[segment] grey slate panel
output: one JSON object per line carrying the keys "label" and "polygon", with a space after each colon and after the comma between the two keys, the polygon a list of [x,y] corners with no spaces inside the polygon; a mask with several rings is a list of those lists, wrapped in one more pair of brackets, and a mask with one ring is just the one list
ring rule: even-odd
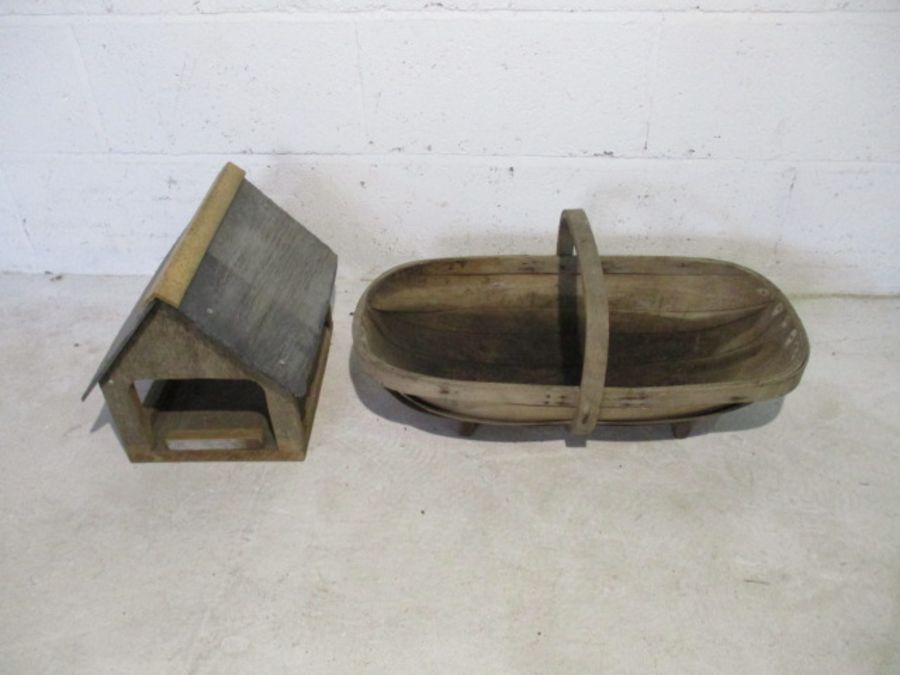
{"label": "grey slate panel", "polygon": [[[249,369],[269,378],[298,397],[303,396],[315,359],[329,309],[338,259],[330,249],[250,183],[244,180],[216,233],[177,310],[194,323],[200,332],[231,353],[236,360]],[[124,323],[83,395],[83,400],[113,366],[157,301],[148,301],[146,289]],[[171,250],[146,288],[151,287],[170,256]]]}
{"label": "grey slate panel", "polygon": [[196,325],[201,332],[230,352],[246,367],[268,377],[297,396],[303,396],[314,364],[329,308],[338,259],[332,251],[246,180],[241,185],[182,300],[179,311]]}

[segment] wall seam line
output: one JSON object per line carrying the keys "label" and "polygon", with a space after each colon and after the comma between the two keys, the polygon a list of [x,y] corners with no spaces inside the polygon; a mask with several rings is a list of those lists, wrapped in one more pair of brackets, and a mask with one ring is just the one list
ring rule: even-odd
{"label": "wall seam line", "polygon": [[643,148],[645,153],[648,149],[653,115],[654,113],[654,102],[658,76],[659,64],[666,19],[665,15],[661,16],[651,55],[650,71],[648,74],[648,109],[646,126],[645,130]]}
{"label": "wall seam line", "polygon": [[82,84],[82,88],[89,99],[90,116],[99,142],[108,153],[112,149],[105,130],[93,86],[86,65],[83,54],[81,43],[78,37],[74,26],[69,23],[68,28],[69,34],[74,44],[76,52],[76,64]]}
{"label": "wall seam line", "polygon": [[103,160],[110,159],[145,161],[183,161],[228,160],[239,162],[243,159],[261,161],[275,157],[302,160],[356,159],[366,161],[388,161],[425,160],[433,162],[448,161],[480,163],[484,162],[531,161],[549,163],[593,163],[598,165],[631,162],[670,162],[674,163],[759,165],[786,168],[798,165],[831,166],[860,169],[900,167],[900,160],[839,159],[766,157],[753,158],[743,157],[689,157],[642,155],[605,155],[598,153],[587,155],[551,155],[520,153],[490,154],[407,152],[305,152],[259,151],[251,152],[233,151],[176,153],[141,151],[109,151],[5,152],[0,149],[0,161],[22,163],[60,159],[81,160]]}
{"label": "wall seam line", "polygon": [[0,183],[9,197],[17,223],[27,243],[30,254],[30,260],[27,269],[36,274],[38,270],[38,255],[32,239],[31,233],[27,225],[27,220],[23,215],[23,211],[11,189],[2,166],[0,166]]}
{"label": "wall seam line", "polygon": [[873,18],[900,17],[900,9],[860,10],[835,9],[802,11],[768,10],[701,10],[693,9],[637,10],[631,9],[609,10],[500,9],[478,10],[463,9],[421,10],[404,10],[376,9],[337,11],[303,11],[299,12],[259,11],[209,13],[59,14],[0,14],[0,23],[112,23],[116,22],[149,23],[164,21],[174,22],[233,21],[269,19],[281,22],[384,20],[451,20],[465,18],[479,19],[506,18],[568,18],[574,21],[587,17],[621,19],[638,18],[647,20],[659,15],[669,15],[682,18],[720,17],[743,18],[769,18],[773,19],[827,17],[844,19],[869,16]]}

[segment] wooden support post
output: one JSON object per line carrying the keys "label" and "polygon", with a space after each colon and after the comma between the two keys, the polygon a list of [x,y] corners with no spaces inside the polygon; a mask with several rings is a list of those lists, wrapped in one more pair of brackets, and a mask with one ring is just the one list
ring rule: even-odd
{"label": "wooden support post", "polygon": [[693,422],[689,421],[684,421],[671,424],[672,433],[674,438],[681,439],[688,437],[693,429]]}
{"label": "wooden support post", "polygon": [[461,437],[470,437],[473,435],[480,425],[478,423],[466,421],[460,423],[459,433]]}

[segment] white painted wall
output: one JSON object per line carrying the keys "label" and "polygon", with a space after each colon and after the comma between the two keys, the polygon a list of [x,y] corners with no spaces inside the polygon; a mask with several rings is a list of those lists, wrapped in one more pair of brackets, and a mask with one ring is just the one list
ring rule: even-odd
{"label": "white painted wall", "polygon": [[219,167],[229,159],[246,168],[249,178],[338,251],[343,274],[370,275],[398,261],[427,256],[553,251],[557,216],[562,207],[585,207],[604,250],[616,253],[681,254],[728,258],[758,269],[791,293],[898,293],[900,281],[900,0],[326,0],[0,0],[0,270],[149,274],[186,223]]}

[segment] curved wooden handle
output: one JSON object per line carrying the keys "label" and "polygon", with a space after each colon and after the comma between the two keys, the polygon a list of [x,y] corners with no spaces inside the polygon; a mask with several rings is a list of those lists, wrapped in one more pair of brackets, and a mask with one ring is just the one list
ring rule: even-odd
{"label": "curved wooden handle", "polygon": [[609,338],[609,315],[608,296],[600,258],[587,216],[581,208],[562,211],[559,229],[557,252],[558,257],[572,256],[575,252],[583,286],[584,310],[582,314],[584,328],[581,332],[583,361],[579,398],[575,416],[570,425],[571,432],[578,434],[590,434],[596,425],[602,401],[607,369]]}

